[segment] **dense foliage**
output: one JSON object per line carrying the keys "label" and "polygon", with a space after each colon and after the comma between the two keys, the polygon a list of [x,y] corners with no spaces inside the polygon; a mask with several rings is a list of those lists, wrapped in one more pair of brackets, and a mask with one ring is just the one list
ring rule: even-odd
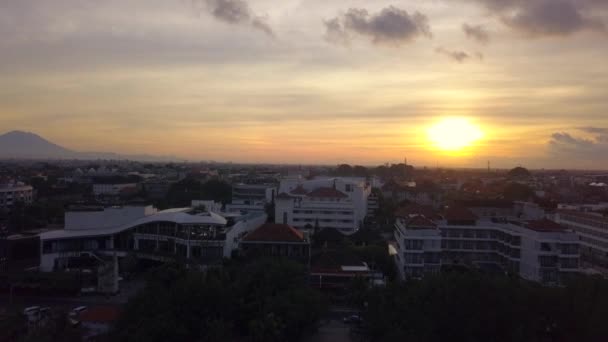
{"label": "dense foliage", "polygon": [[228,203],[231,201],[232,195],[232,190],[231,185],[225,182],[217,180],[212,180],[202,183],[195,179],[187,178],[172,185],[169,190],[167,197],[168,207],[190,206],[192,200],[212,200],[217,202]]}
{"label": "dense foliage", "polygon": [[233,340],[240,337],[253,341],[277,341],[296,340],[313,330],[324,309],[324,301],[318,293],[307,286],[306,272],[303,266],[286,260],[262,260],[244,265],[229,265],[221,270],[210,270],[205,273],[187,270],[177,265],[166,265],[150,274],[146,288],[128,303],[121,320],[117,324],[111,340],[122,341],[220,341]]}
{"label": "dense foliage", "polygon": [[608,314],[608,281],[597,278],[580,277],[562,288],[548,288],[516,279],[478,274],[444,273],[438,276],[391,286],[385,289],[372,290],[367,297],[368,308],[364,313],[367,333],[372,341],[562,341],[608,341],[608,327],[603,321]]}

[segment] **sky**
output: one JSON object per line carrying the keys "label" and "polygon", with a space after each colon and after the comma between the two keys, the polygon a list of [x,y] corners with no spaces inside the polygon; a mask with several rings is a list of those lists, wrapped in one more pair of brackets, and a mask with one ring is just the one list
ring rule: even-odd
{"label": "sky", "polygon": [[[130,154],[169,155],[187,159],[244,162],[351,164],[375,165],[407,159],[410,164],[452,167],[485,167],[488,160],[495,167],[527,166],[533,168],[608,168],[608,1],[602,0],[281,0],[52,0],[4,0],[0,2],[0,133],[18,129],[34,132],[62,146],[79,151],[106,151]],[[466,120],[484,134],[480,139],[460,150],[443,150],[429,140],[429,129],[454,117]]]}

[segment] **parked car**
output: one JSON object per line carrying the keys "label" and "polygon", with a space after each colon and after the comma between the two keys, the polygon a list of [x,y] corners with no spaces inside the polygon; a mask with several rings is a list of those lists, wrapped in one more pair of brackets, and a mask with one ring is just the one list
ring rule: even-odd
{"label": "parked car", "polygon": [[74,318],[78,317],[79,314],[84,311],[88,309],[87,308],[86,306],[79,306],[72,309],[69,314],[70,317],[74,317]]}

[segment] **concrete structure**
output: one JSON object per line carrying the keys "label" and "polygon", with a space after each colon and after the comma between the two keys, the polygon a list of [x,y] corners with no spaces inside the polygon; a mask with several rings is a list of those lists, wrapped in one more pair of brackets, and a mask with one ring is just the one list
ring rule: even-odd
{"label": "concrete structure", "polygon": [[5,184],[0,184],[0,209],[11,209],[16,203],[20,202],[26,204],[31,204],[33,200],[33,188],[30,186],[20,182],[13,182]]}
{"label": "concrete structure", "polygon": [[178,208],[158,211],[150,206],[137,206],[133,207],[81,207],[66,213],[66,224],[64,229],[40,233],[41,262],[40,271],[64,270],[68,268],[71,258],[86,256],[97,258],[112,257],[116,256],[120,258],[132,253],[138,257],[162,261],[180,259],[199,264],[215,263],[225,257],[229,258],[238,247],[239,239],[248,232],[258,227],[266,221],[266,214],[234,215],[229,220],[220,214],[197,208]]}
{"label": "concrete structure", "polygon": [[558,223],[575,231],[579,237],[581,248],[581,261],[583,267],[599,272],[605,276],[608,276],[608,218],[600,213],[579,211],[575,210],[558,210],[554,217]]}
{"label": "concrete structure", "polygon": [[532,220],[519,220],[515,218],[484,217],[480,218],[469,210],[464,208],[452,207],[440,215],[432,216],[414,213],[402,214],[397,218],[395,226],[395,235],[397,251],[396,260],[402,279],[420,278],[425,275],[438,272],[442,266],[451,265],[473,266],[516,273],[525,279],[551,285],[560,284],[564,278],[579,271],[579,243],[576,233],[548,219]]}
{"label": "concrete structure", "polygon": [[304,180],[297,178],[289,178],[281,181],[279,193],[275,201],[275,218],[276,222],[290,225],[297,228],[310,231],[316,226],[320,228],[334,228],[344,233],[349,234],[353,233],[359,229],[367,213],[367,201],[371,191],[369,184],[363,178],[321,178],[310,180]]}
{"label": "concrete structure", "polygon": [[267,204],[272,203],[277,193],[277,184],[273,183],[255,184],[248,184],[238,183],[232,185],[232,203],[226,205],[226,211],[231,212],[265,212]]}

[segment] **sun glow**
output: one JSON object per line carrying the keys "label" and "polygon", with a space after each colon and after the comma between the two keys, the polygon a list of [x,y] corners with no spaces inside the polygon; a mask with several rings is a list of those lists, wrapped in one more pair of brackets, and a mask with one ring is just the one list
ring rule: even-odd
{"label": "sun glow", "polygon": [[467,119],[461,118],[445,118],[440,121],[429,128],[428,133],[429,140],[438,148],[445,151],[459,151],[470,146],[475,142],[483,137],[483,133],[479,127],[471,123]]}

